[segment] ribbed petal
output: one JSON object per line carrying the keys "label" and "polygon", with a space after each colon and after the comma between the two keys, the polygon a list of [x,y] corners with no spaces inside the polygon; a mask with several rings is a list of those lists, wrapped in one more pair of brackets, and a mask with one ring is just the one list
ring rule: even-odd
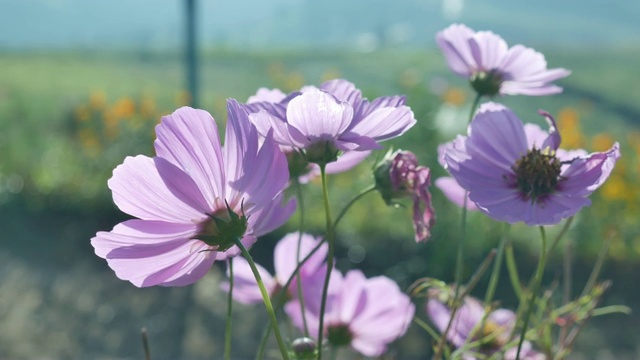
{"label": "ribbed petal", "polygon": [[211,265],[214,259],[212,252],[204,251],[209,247],[200,241],[190,239],[195,233],[198,227],[194,224],[176,224],[158,221],[130,220],[117,225],[111,232],[99,232],[91,241],[97,255],[106,259],[109,265],[120,279],[127,280],[139,287],[162,285],[166,286],[185,285],[192,283],[204,275]]}
{"label": "ribbed petal", "polygon": [[274,230],[283,225],[292,216],[296,209],[296,203],[295,199],[291,199],[284,203],[284,195],[279,195],[267,204],[257,209],[249,218],[249,224],[253,234],[256,236],[261,236]]}
{"label": "ribbed petal", "polygon": [[249,97],[246,104],[250,104],[260,102],[273,103],[277,103],[285,99],[287,95],[279,89],[270,89],[262,87],[258,89],[255,95]]}
{"label": "ribbed petal", "polygon": [[508,47],[505,41],[500,36],[488,31],[482,31],[474,34],[474,35],[469,41],[469,45],[478,70],[488,71],[498,68],[502,62],[504,57],[507,53]]}
{"label": "ribbed petal", "polygon": [[347,102],[339,102],[334,96],[319,90],[310,90],[291,100],[287,108],[287,120],[289,124],[298,130],[307,138],[312,141],[321,139],[328,140],[335,139],[348,128],[353,118],[353,109]]}
{"label": "ribbed petal", "polygon": [[209,204],[209,208],[213,208],[215,199],[224,196],[225,175],[223,170],[221,146],[215,121],[206,111],[184,107],[176,110],[173,114],[163,117],[161,124],[156,127],[157,139],[154,144],[157,156],[166,159],[189,175],[196,184]]}
{"label": "ribbed petal", "polygon": [[113,194],[113,200],[120,210],[130,215],[147,220],[160,220],[181,223],[191,223],[203,219],[210,208],[193,179],[169,161],[162,158],[151,158],[141,155],[134,157],[127,157],[123,163],[114,169],[112,178],[107,183]]}
{"label": "ribbed petal", "polygon": [[327,92],[332,94],[337,99],[340,101],[348,102],[354,109],[358,109],[362,100],[362,95],[360,90],[356,88],[354,84],[346,80],[342,79],[336,79],[324,82],[320,87],[320,89]]}
{"label": "ribbed petal", "polygon": [[[297,265],[302,260],[319,244],[319,240],[308,234],[300,234],[298,232],[288,234],[279,241],[274,250],[274,267],[277,279],[284,284],[291,276],[294,272]],[[300,271],[303,275],[316,272],[326,260],[327,252],[327,245],[323,244],[309,259],[302,267]],[[298,251],[298,242],[300,239],[300,246]],[[298,258],[295,257],[299,254]]]}
{"label": "ribbed petal", "polygon": [[460,76],[467,77],[471,76],[474,70],[475,62],[468,44],[469,40],[474,34],[473,30],[461,24],[453,24],[444,30],[437,33],[436,38],[437,43],[444,55],[451,70]]}
{"label": "ribbed petal", "polygon": [[404,106],[398,107],[386,107],[380,108],[372,112],[349,130],[353,133],[373,139],[378,142],[390,139],[401,135],[415,125],[416,121],[413,113],[409,107]]}

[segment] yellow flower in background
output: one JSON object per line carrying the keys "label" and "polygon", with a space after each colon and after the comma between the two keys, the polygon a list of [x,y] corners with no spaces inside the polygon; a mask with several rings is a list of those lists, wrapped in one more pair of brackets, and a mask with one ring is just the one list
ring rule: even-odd
{"label": "yellow flower in background", "polygon": [[139,109],[141,118],[148,119],[155,118],[157,115],[156,104],[154,99],[148,96],[144,95],[141,97]]}
{"label": "yellow flower in background", "polygon": [[456,106],[460,106],[464,104],[466,100],[465,92],[461,89],[456,87],[450,87],[443,93],[442,98],[445,103],[450,104]]}
{"label": "yellow flower in background", "polygon": [[105,108],[107,103],[106,99],[106,95],[105,92],[100,90],[101,91],[94,91],[90,94],[89,101],[89,106],[94,110],[101,110]]}
{"label": "yellow flower in background", "polygon": [[80,143],[82,147],[85,152],[85,154],[91,157],[95,157],[99,154],[101,150],[101,146],[100,141],[95,131],[89,128],[79,129],[77,135]]}
{"label": "yellow flower in background", "polygon": [[339,78],[341,77],[341,74],[339,70],[334,68],[332,68],[327,70],[322,74],[320,83],[324,83],[323,82]]}
{"label": "yellow flower in background", "polygon": [[[591,148],[595,151],[605,151],[611,147],[615,141],[611,134],[605,133],[600,133],[596,135],[591,139]],[[564,143],[564,137],[563,140]]]}
{"label": "yellow flower in background", "polygon": [[74,114],[74,116],[77,121],[84,122],[88,121],[91,117],[91,111],[86,106],[82,105],[75,107]]}
{"label": "yellow flower in background", "polygon": [[578,111],[572,107],[565,107],[559,111],[557,116],[558,130],[562,135],[562,146],[568,149],[583,148],[585,143],[585,140],[580,128],[580,117]]}
{"label": "yellow flower in background", "polygon": [[136,105],[133,99],[127,97],[120,99],[111,107],[111,112],[112,110],[114,116],[119,119],[128,119],[135,115],[136,111]]}

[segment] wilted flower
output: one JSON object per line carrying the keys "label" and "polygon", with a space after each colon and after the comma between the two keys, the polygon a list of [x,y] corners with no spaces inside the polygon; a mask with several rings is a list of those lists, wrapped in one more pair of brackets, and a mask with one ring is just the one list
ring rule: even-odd
{"label": "wilted flower", "polygon": [[380,98],[371,103],[361,98],[361,93],[351,84],[341,79],[323,84],[321,89],[311,87],[303,89],[300,94],[295,93],[290,95],[277,104],[254,104],[249,107],[260,111],[251,114],[251,119],[262,135],[274,128],[274,137],[278,143],[303,152],[307,161],[318,164],[326,164],[336,161],[340,151],[366,151],[380,148],[379,142],[399,136],[413,126],[416,121],[411,110],[405,105],[403,97],[390,97]]}
{"label": "wilted flower", "polygon": [[446,146],[445,159],[448,170],[462,187],[468,191],[470,199],[484,212],[494,219],[511,223],[522,221],[530,225],[551,225],[577,213],[583,207],[591,204],[587,197],[607,179],[620,155],[618,143],[606,152],[587,154],[584,150],[566,151],[559,149],[561,139],[553,119],[549,114],[543,113],[551,128],[547,134],[536,125],[530,124],[525,125],[508,109],[496,103],[487,103],[480,108],[470,125],[467,137],[461,136]]}
{"label": "wilted flower", "polygon": [[536,96],[560,93],[563,89],[551,83],[569,75],[570,71],[561,68],[553,69],[547,69],[547,64],[543,54],[518,44],[510,48],[500,36],[488,31],[476,32],[462,24],[454,24],[436,34],[436,40],[444,55],[451,70],[460,76],[468,78],[476,92],[481,95],[492,96],[499,94],[504,95],[515,95],[519,94]]}
{"label": "wilted flower", "polygon": [[[397,284],[388,278],[381,276],[368,279],[358,270],[351,270],[344,277],[336,272],[331,278],[333,290],[329,291],[324,318],[324,331],[329,342],[335,346],[350,346],[357,351],[366,356],[379,356],[386,351],[387,345],[403,335],[411,323],[415,310],[414,306],[407,295],[401,292]],[[305,299],[307,307],[307,321],[310,328],[319,328],[319,303],[311,301],[316,294],[305,289]],[[292,301],[288,306],[286,310],[295,325],[302,329],[302,318],[298,311],[290,311],[297,309]]]}
{"label": "wilted flower", "polygon": [[[471,349],[464,355],[464,359],[469,360],[475,359],[472,353],[478,353],[486,355],[490,355],[498,351],[505,351],[505,359],[515,359],[518,347],[503,348],[511,341],[510,337],[516,323],[516,316],[513,311],[506,309],[498,309],[490,312],[482,322],[485,315],[485,310],[481,302],[474,298],[467,297],[461,306],[456,312],[453,320],[451,321],[451,309],[439,300],[434,298],[428,300],[426,307],[426,312],[438,331],[442,332],[446,331],[450,320],[451,324],[447,334],[447,339],[454,347],[459,348],[473,341],[484,339],[481,346]],[[521,353],[521,359],[535,360],[544,359],[543,355],[532,350],[530,342],[524,341]]]}
{"label": "wilted flower", "polygon": [[[290,233],[281,239],[276,246],[274,252],[274,263],[275,273],[272,277],[265,268],[256,264],[266,288],[270,295],[274,295],[283,288],[286,283],[293,274],[298,264],[302,260],[319,244],[320,240],[308,234]],[[234,277],[233,297],[236,301],[247,304],[262,303],[263,301],[258,285],[247,261],[242,258],[236,258],[233,263]],[[316,276],[319,272],[323,280],[326,273],[327,244],[323,244],[301,267],[299,273],[303,284],[308,278]],[[288,292],[293,297],[296,292],[297,284],[295,280],[289,285]],[[221,287],[227,292],[229,283],[224,282]],[[300,240],[300,245],[298,250],[298,240]]]}
{"label": "wilted flower", "polygon": [[419,165],[416,157],[413,153],[406,151],[399,150],[395,152],[388,152],[384,159],[375,167],[374,174],[377,188],[388,205],[393,205],[395,200],[405,197],[410,197],[413,201],[413,223],[415,234],[415,238],[417,242],[426,241],[431,235],[430,229],[434,224],[435,220],[435,216],[431,201],[431,195],[429,191],[430,181],[430,169]]}
{"label": "wilted flower", "polygon": [[215,121],[207,112],[185,107],[162,119],[162,123],[156,127],[155,157],[137,156],[128,158],[114,170],[113,176],[108,182],[115,203],[122,211],[138,218],[120,223],[110,232],[99,232],[91,241],[97,255],[105,259],[118,277],[140,287],[157,285],[168,286],[180,286],[192,283],[204,275],[215,260],[223,260],[240,252],[233,240],[239,239],[247,248],[256,241],[256,237],[273,230],[283,224],[295,211],[295,202],[291,201],[283,207],[283,190],[288,180],[287,161],[270,134],[260,146],[257,132],[235,100],[230,100],[227,105],[229,117],[224,148],[221,146]]}

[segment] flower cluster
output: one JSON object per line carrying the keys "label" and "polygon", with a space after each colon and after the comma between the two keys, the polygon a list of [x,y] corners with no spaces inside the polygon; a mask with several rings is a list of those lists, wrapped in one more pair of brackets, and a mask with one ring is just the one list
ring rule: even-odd
{"label": "flower cluster", "polygon": [[[287,95],[278,89],[261,88],[244,104],[232,99],[227,101],[228,120],[222,145],[215,120],[205,111],[184,107],[165,117],[156,128],[155,157],[129,156],[114,171],[108,184],[118,209],[136,218],[119,223],[110,232],[98,232],[91,242],[97,255],[105,259],[118,277],[139,287],[188,285],[205,275],[215,261],[226,261],[228,280],[220,284],[232,299],[245,304],[264,302],[283,358],[292,352],[296,358],[321,358],[323,347],[348,347],[365,356],[382,356],[393,341],[404,335],[415,316],[415,305],[393,280],[384,276],[367,277],[355,268],[343,273],[334,267],[335,228],[352,201],[334,222],[331,216],[326,175],[346,171],[357,165],[384,141],[403,135],[417,123],[403,96],[385,96],[368,101],[352,83],[338,78],[316,86],[305,86]],[[552,115],[540,112],[548,124],[548,132],[533,124],[523,124],[511,110],[493,101],[479,105],[481,98],[507,94],[548,95],[562,91],[552,82],[570,74],[564,69],[547,69],[543,55],[520,45],[508,48],[504,40],[490,32],[474,32],[463,25],[453,25],[436,36],[452,71],[469,79],[476,94],[467,133],[438,147],[438,160],[451,176],[438,179],[435,184],[455,203],[466,210],[477,210],[498,221],[534,225],[555,225],[591,203],[588,198],[610,175],[620,154],[617,142],[604,152],[561,149],[561,134]],[[531,299],[525,299],[517,273],[510,275],[525,314],[522,319],[510,310],[497,308],[492,300],[502,259],[498,256],[484,303],[467,295],[471,289],[461,283],[463,246],[459,248],[455,292],[442,293],[429,288],[424,312],[441,335],[435,346],[435,358],[444,353],[470,360],[500,355],[504,359],[543,359],[551,354],[548,346],[543,355],[527,330],[545,265],[546,238],[542,227],[542,254],[538,269],[530,284]],[[373,168],[373,183],[367,191],[377,190],[388,205],[397,205],[401,198],[411,198],[416,242],[427,242],[436,219],[431,202],[431,170],[418,164],[417,156],[409,151],[391,151]],[[288,234],[275,246],[273,275],[253,261],[247,249],[261,236],[282,226],[296,212],[296,199],[288,199],[284,192],[291,181],[302,185],[320,173],[327,228],[324,236],[318,237],[300,231]],[[285,345],[272,300],[304,337]],[[591,298],[588,305],[594,307],[600,294]],[[229,301],[228,330],[232,313]]]}

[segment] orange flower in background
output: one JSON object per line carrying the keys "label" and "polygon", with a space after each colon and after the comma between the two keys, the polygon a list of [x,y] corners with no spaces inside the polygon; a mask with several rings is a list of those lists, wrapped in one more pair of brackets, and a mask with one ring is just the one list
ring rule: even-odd
{"label": "orange flower in background", "polygon": [[613,138],[610,134],[606,133],[600,133],[596,135],[591,139],[591,146],[594,151],[605,151],[614,143],[614,139]]}
{"label": "orange flower in background", "polygon": [[580,128],[580,117],[578,111],[572,107],[565,107],[559,111],[558,116],[557,114],[558,129],[562,135],[562,139],[563,145],[568,149],[583,148],[585,145],[585,140]]}
{"label": "orange flower in background", "polygon": [[450,87],[443,93],[442,98],[445,103],[450,104],[456,106],[460,106],[464,104],[466,100],[465,92],[461,89],[456,87]]}
{"label": "orange flower in background", "polygon": [[115,117],[119,119],[128,119],[135,115],[136,111],[136,105],[133,99],[125,97],[119,100],[113,105],[111,109]]}

